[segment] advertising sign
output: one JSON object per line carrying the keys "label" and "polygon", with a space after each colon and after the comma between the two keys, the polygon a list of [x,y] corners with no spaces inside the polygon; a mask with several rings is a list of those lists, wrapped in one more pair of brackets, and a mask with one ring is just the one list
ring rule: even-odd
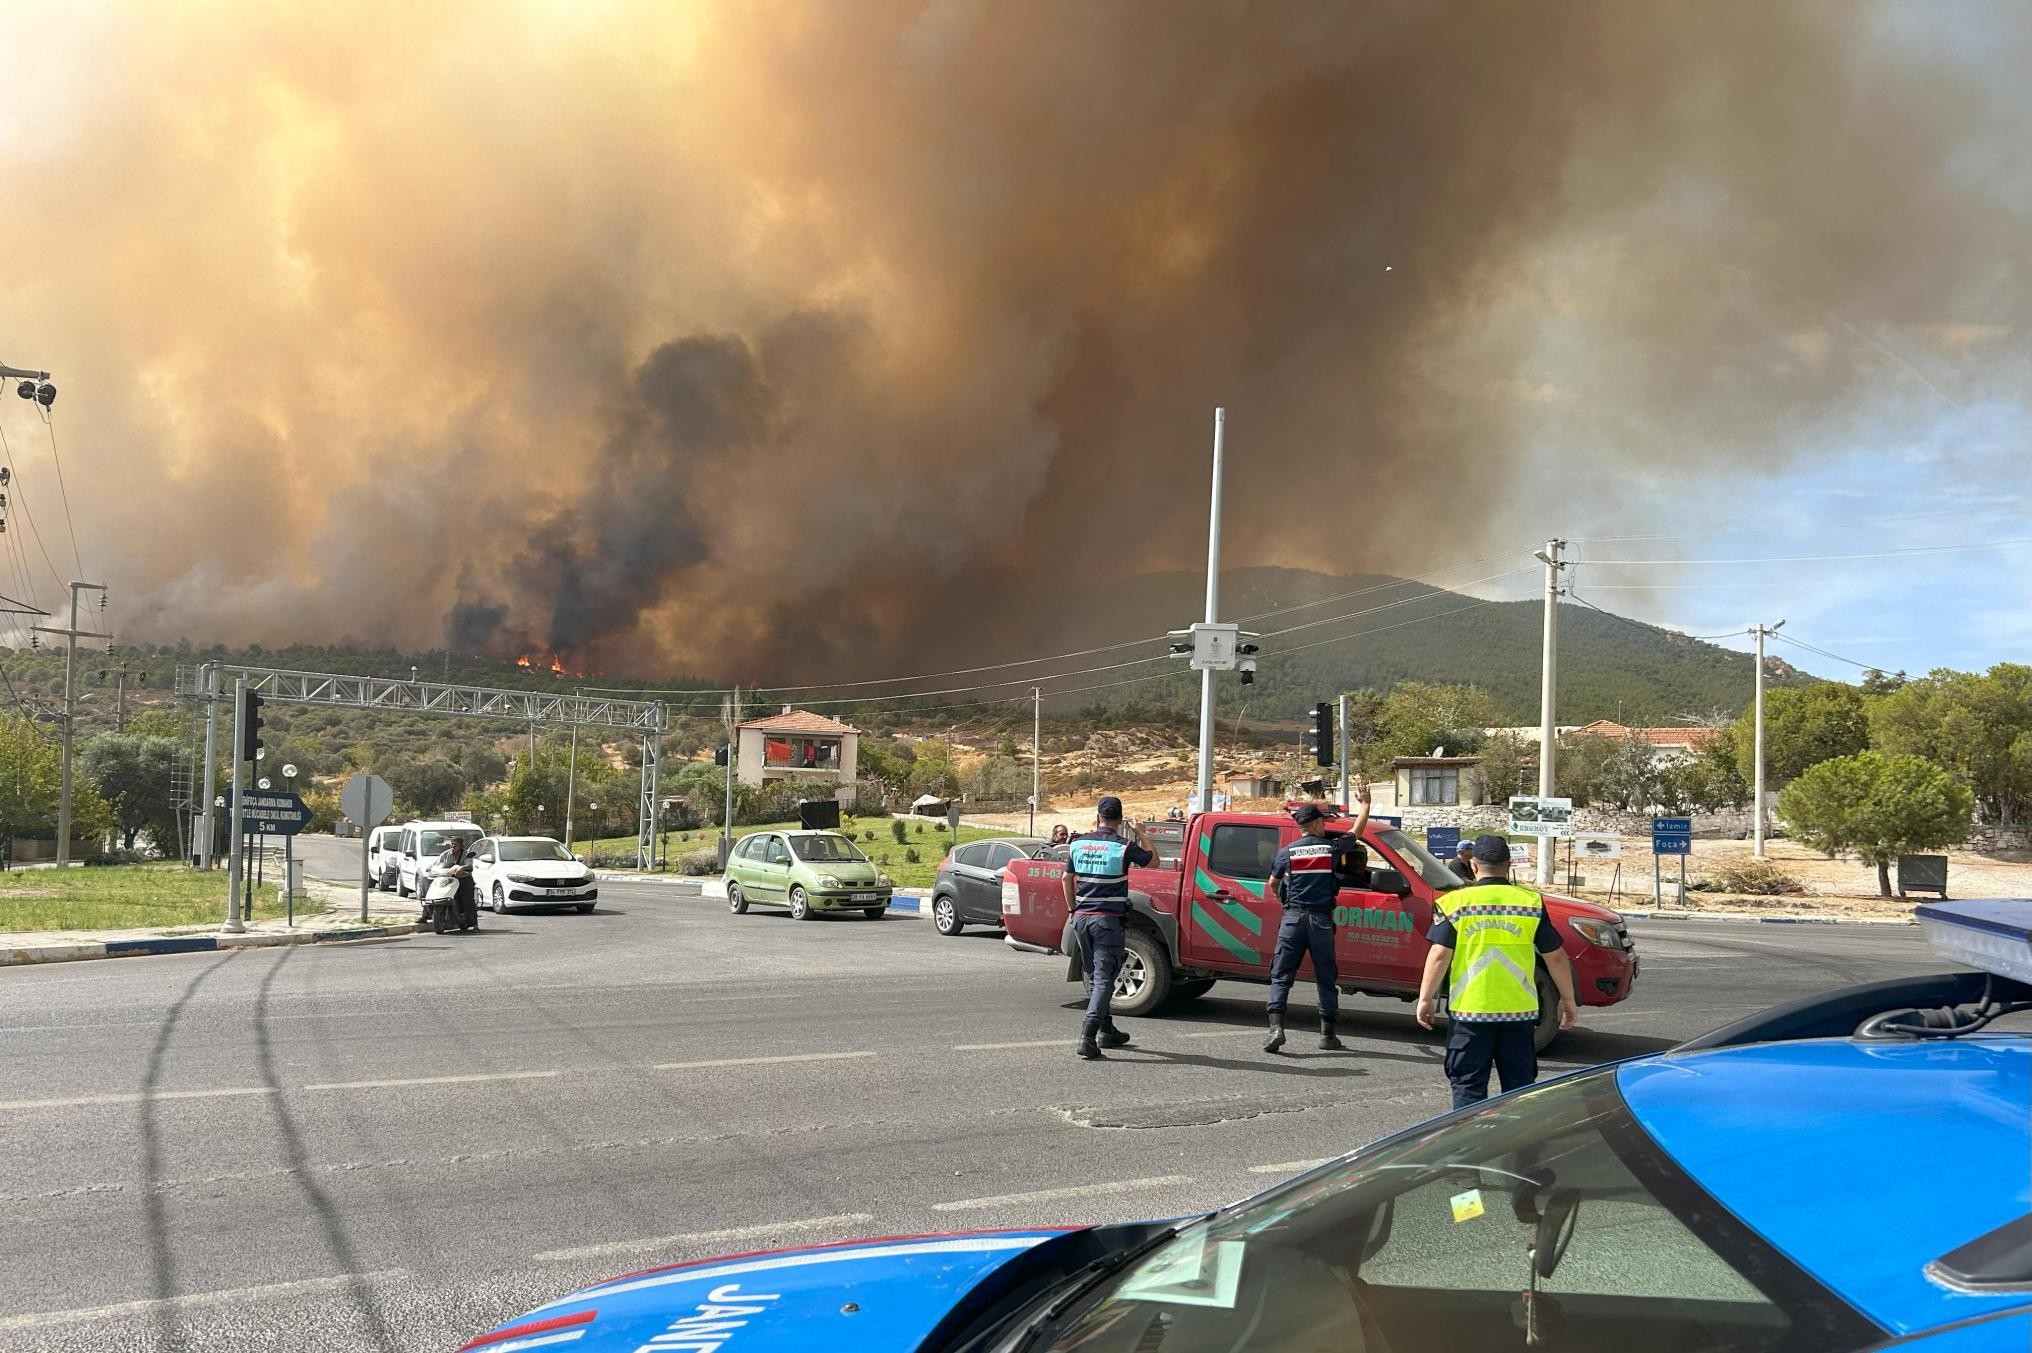
{"label": "advertising sign", "polygon": [[1514,796],[1509,799],[1509,833],[1513,835],[1564,837],[1572,835],[1573,804],[1571,798],[1527,796]]}

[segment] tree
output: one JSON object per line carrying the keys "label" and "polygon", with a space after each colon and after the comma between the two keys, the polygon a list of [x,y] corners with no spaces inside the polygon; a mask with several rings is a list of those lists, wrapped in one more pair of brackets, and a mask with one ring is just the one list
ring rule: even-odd
{"label": "tree", "polygon": [[914,744],[915,759],[909,772],[908,787],[915,794],[931,794],[943,797],[957,792],[958,783],[948,743],[940,738],[927,738]]}
{"label": "tree", "polygon": [[1946,771],[1920,757],[1866,752],[1853,756],[1830,759],[1808,769],[1781,794],[1776,811],[1794,837],[1831,855],[1849,851],[1876,865],[1881,896],[1890,897],[1889,865],[1901,854],[1940,848],[1966,840],[1970,830],[1974,795]]}
{"label": "tree", "polygon": [[1480,768],[1484,797],[1491,803],[1506,803],[1511,796],[1535,792],[1538,761],[1536,744],[1505,728],[1490,736],[1482,748]]}
{"label": "tree", "polygon": [[1705,744],[1696,758],[1667,765],[1659,769],[1655,785],[1656,803],[1667,811],[1680,814],[1742,807],[1750,795],[1750,788],[1738,770],[1731,741],[1724,737],[1713,737]]}
{"label": "tree", "polygon": [[436,816],[459,802],[467,787],[466,778],[457,766],[446,760],[434,757],[401,762],[388,766],[382,772],[393,790],[398,804],[402,805],[413,815],[427,818]]}
{"label": "tree", "polygon": [[79,766],[97,785],[111,809],[125,849],[133,850],[138,836],[145,830],[158,854],[173,854],[179,837],[176,811],[172,797],[172,776],[178,746],[166,738],[139,733],[105,733],[91,739],[80,749]]}
{"label": "tree", "polygon": [[[1811,766],[1830,758],[1853,755],[1870,747],[1871,737],[1866,697],[1860,689],[1835,682],[1820,682],[1801,688],[1767,690],[1765,702],[1765,760],[1767,776],[1781,784],[1794,779]],[[1754,776],[1755,708],[1738,717],[1731,733],[1736,763],[1745,778]]]}
{"label": "tree", "polygon": [[[38,724],[21,716],[0,715],[0,843],[10,843],[17,838],[54,838],[59,810],[61,753],[53,735]],[[112,811],[88,774],[74,777],[72,804],[72,839],[96,839],[113,828]]]}
{"label": "tree", "polygon": [[998,800],[1019,799],[1027,797],[1031,785],[1030,768],[1012,758],[999,756],[984,759],[969,767],[960,777],[961,786],[966,793],[975,798]]}
{"label": "tree", "polygon": [[1871,725],[1879,751],[1922,756],[1949,770],[1973,792],[1986,817],[2011,822],[2032,811],[2032,665],[1998,664],[1982,675],[1940,669],[1872,702]]}
{"label": "tree", "polygon": [[1379,734],[1378,745],[1390,757],[1430,755],[1434,747],[1445,746],[1451,754],[1467,754],[1480,747],[1487,727],[1504,723],[1502,712],[1488,692],[1471,685],[1408,681],[1399,683],[1383,701],[1373,720]]}
{"label": "tree", "polygon": [[1626,735],[1600,764],[1587,782],[1590,801],[1606,803],[1625,810],[1645,809],[1653,802],[1657,786],[1656,749],[1650,742],[1633,732]]}
{"label": "tree", "polygon": [[1616,757],[1621,745],[1618,741],[1600,734],[1569,734],[1559,738],[1554,770],[1555,791],[1558,796],[1569,798],[1579,807],[1590,804],[1594,784],[1603,767]]}

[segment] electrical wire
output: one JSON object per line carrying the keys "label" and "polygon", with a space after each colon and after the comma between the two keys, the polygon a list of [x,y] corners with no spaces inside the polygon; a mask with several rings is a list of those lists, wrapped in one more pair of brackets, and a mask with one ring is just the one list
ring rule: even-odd
{"label": "electrical wire", "polygon": [[1993,541],[1934,546],[1910,547],[1885,551],[1840,554],[1737,558],[1729,559],[1596,559],[1585,561],[1594,566],[1658,566],[1755,565],[1779,563],[1835,562],[2010,548],[2032,545],[2032,538],[2014,538]]}
{"label": "electrical wire", "polygon": [[[4,427],[0,427],[0,458],[9,467],[13,502],[19,505],[24,520],[35,536],[37,545],[52,577],[60,588],[66,584],[61,572],[55,565],[47,549],[43,534],[36,525],[30,508],[26,501],[22,475],[12,459],[11,446],[6,437]],[[31,588],[31,597],[39,603],[39,598]],[[25,547],[21,547],[25,558]]]}
{"label": "electrical wire", "polygon": [[1569,585],[1565,593],[1570,599],[1589,609],[1633,627],[1656,632],[1665,632],[1694,641],[1709,642],[1745,634],[1746,630],[1733,630],[1711,635],[1693,635],[1636,620],[1602,608],[1580,595]]}
{"label": "electrical wire", "polygon": [[1795,638],[1783,632],[1774,630],[1768,632],[1768,636],[1793,646],[1829,659],[1847,664],[1864,671],[1883,671],[1881,664],[1863,663]]}
{"label": "electrical wire", "polygon": [[1245,624],[1255,621],[1394,588],[1422,582],[1430,582],[1448,573],[1477,566],[1490,561],[1524,552],[1520,550],[1510,550],[1495,553],[1412,578],[1405,578],[1307,602],[1279,608],[1242,617],[1238,623]]}
{"label": "electrical wire", "polygon": [[64,480],[52,416],[48,408],[40,410],[40,416],[48,434],[60,493],[60,497],[72,543],[78,578],[84,577],[81,554]]}
{"label": "electrical wire", "polygon": [[[1413,597],[1405,598],[1344,615],[1307,622],[1282,629],[1266,632],[1259,637],[1267,639],[1378,613],[1401,606],[1438,597],[1460,595],[1456,590],[1436,588]],[[1525,565],[1459,584],[1458,587],[1470,587],[1494,581],[1530,570],[1533,566]]]}

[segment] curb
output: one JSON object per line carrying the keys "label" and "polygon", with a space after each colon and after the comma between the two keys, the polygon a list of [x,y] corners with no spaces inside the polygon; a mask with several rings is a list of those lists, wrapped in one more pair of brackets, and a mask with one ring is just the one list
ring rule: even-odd
{"label": "curb", "polygon": [[0,966],[35,964],[150,955],[176,954],[387,938],[417,933],[421,927],[413,923],[353,929],[265,933],[252,932],[240,935],[172,936],[79,943],[75,942],[0,949]]}
{"label": "curb", "polygon": [[701,889],[705,880],[699,876],[688,877],[659,874],[617,873],[599,873],[595,875],[596,881],[603,883],[644,883],[695,889]]}
{"label": "curb", "polygon": [[1626,919],[1649,920],[1683,920],[1790,925],[1895,926],[1916,926],[1917,918],[1861,918],[1714,913],[1710,912],[1669,910],[1647,911],[1631,911],[1619,910],[1618,914]]}

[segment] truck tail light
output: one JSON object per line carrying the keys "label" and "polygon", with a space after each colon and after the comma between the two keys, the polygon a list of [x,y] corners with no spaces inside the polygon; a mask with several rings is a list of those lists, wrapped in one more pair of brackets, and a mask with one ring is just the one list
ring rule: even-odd
{"label": "truck tail light", "polygon": [[1000,886],[1001,912],[1006,915],[1022,914],[1022,903],[1020,889],[1014,879],[1005,874]]}

